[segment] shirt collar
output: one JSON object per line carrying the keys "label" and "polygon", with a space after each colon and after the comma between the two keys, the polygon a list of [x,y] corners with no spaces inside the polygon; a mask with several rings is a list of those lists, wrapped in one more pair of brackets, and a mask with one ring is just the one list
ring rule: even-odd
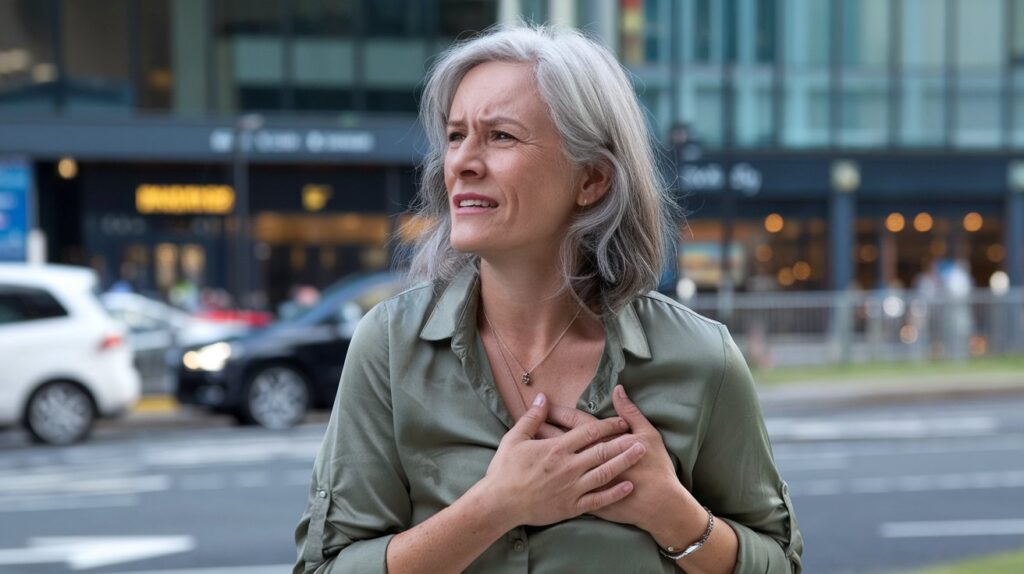
{"label": "shirt collar", "polygon": [[[460,326],[466,326],[467,313],[471,311],[475,318],[479,281],[478,269],[473,265],[467,265],[444,287],[420,333],[422,340],[437,341],[454,338]],[[605,324],[614,327],[623,350],[640,359],[651,359],[650,348],[642,325],[633,304],[629,303],[612,315],[610,310],[605,311]]]}

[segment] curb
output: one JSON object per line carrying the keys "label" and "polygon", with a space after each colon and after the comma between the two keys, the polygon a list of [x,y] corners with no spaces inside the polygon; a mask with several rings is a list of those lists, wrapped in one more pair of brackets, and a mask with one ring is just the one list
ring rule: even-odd
{"label": "curb", "polygon": [[156,394],[152,395],[143,395],[137,404],[132,408],[131,413],[134,415],[157,414],[163,414],[172,413],[178,411],[181,407],[180,403],[171,395],[167,394]]}

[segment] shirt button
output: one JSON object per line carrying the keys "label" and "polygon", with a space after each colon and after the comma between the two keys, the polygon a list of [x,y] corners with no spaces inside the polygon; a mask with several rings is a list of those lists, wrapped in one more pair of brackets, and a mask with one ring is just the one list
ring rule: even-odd
{"label": "shirt button", "polygon": [[321,498],[326,498],[327,496],[327,494],[325,490],[321,490],[318,492],[318,496]]}
{"label": "shirt button", "polygon": [[587,408],[590,412],[594,412],[596,409],[596,403],[593,401],[589,401],[587,404]]}
{"label": "shirt button", "polygon": [[521,552],[525,550],[525,543],[521,540],[515,540],[513,544],[513,547],[516,552]]}

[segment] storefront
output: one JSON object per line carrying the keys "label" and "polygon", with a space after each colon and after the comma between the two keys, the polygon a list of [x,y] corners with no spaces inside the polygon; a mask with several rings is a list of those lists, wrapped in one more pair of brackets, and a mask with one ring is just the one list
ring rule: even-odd
{"label": "storefront", "polygon": [[[254,166],[249,169],[249,242],[238,244],[240,219],[238,195],[222,165],[196,165],[160,166],[95,163],[80,165],[84,247],[90,265],[98,271],[106,287],[123,279],[137,290],[166,297],[183,284],[196,291],[215,290],[238,296],[240,273],[247,273],[256,306],[273,306],[287,298],[294,286],[309,285],[322,289],[339,278],[355,272],[385,269],[390,264],[389,241],[393,223],[413,196],[413,170],[394,167]],[[250,265],[238,266],[242,252],[251,252]]]}
{"label": "storefront", "polygon": [[796,157],[790,156],[760,156],[740,161],[709,157],[682,166],[679,177],[688,217],[680,235],[679,264],[682,274],[690,277],[700,289],[715,290],[721,282],[723,234],[731,234],[729,267],[735,287],[740,291],[832,289],[846,285],[856,289],[911,288],[931,267],[945,268],[959,262],[967,267],[975,285],[988,286],[994,273],[1020,274],[1022,242],[1014,231],[1024,214],[1018,163],[1008,157],[934,156]]}

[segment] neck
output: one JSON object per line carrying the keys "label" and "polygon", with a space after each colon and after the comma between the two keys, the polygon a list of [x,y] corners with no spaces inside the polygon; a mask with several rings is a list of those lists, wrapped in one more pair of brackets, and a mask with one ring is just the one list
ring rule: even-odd
{"label": "neck", "polygon": [[[528,361],[550,348],[579,310],[579,305],[568,290],[562,289],[563,281],[560,271],[556,264],[521,265],[506,265],[482,259],[480,267],[481,303],[483,311],[508,344],[514,348],[518,357]],[[569,335],[578,330],[587,314],[583,313],[570,330]]]}

